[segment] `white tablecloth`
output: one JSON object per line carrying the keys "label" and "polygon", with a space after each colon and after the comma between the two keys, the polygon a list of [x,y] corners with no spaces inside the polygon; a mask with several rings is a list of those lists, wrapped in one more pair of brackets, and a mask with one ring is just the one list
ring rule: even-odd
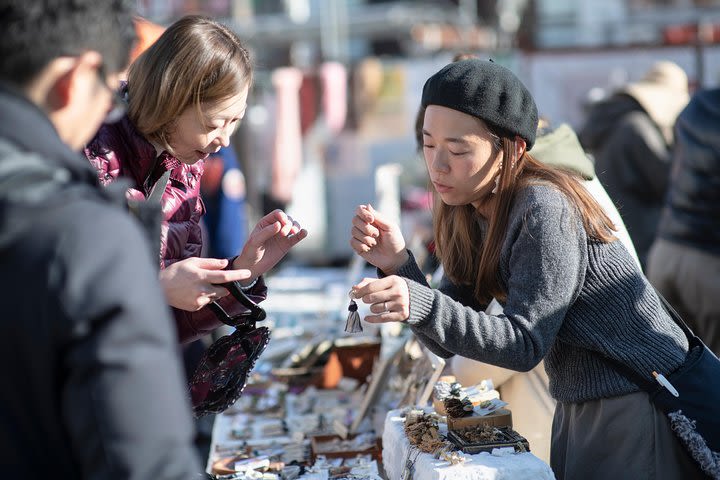
{"label": "white tablecloth", "polygon": [[[554,480],[554,475],[549,466],[530,452],[510,454],[502,456],[496,456],[484,452],[476,455],[465,454],[466,460],[464,464],[452,465],[445,461],[434,458],[431,454],[421,453],[417,456],[414,465],[413,480],[442,480],[446,479],[459,480],[465,479],[484,480]],[[403,418],[398,410],[391,410],[386,417],[383,435],[383,464],[388,480],[400,480],[405,464],[410,446],[403,429]],[[417,450],[413,448],[412,459]]]}

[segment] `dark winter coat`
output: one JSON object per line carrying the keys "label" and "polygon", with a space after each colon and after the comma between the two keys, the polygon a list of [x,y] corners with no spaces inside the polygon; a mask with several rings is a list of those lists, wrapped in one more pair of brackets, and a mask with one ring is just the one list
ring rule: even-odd
{"label": "dark winter coat", "polygon": [[700,91],[694,95],[690,103],[678,118],[675,131],[676,146],[670,180],[670,185],[665,206],[658,229],[658,236],[669,241],[686,245],[715,255],[720,254],[720,133],[717,128],[720,121],[720,89]]}
{"label": "dark winter coat", "polygon": [[660,128],[633,98],[624,94],[618,94],[605,101],[594,106],[585,124],[578,135],[583,147],[594,156],[596,171],[601,182],[621,214],[642,264],[645,265],[647,254],[655,236],[658,221],[667,189],[671,158],[671,150]]}
{"label": "dark winter coat", "polygon": [[4,302],[0,325],[0,362],[3,366],[3,386],[0,392],[0,461],[2,478],[131,479],[192,479],[200,469],[192,446],[193,430],[187,391],[181,370],[174,328],[160,289],[145,235],[124,209],[124,197],[99,186],[93,171],[81,156],[67,148],[43,112],[17,93],[0,87],[0,288]]}

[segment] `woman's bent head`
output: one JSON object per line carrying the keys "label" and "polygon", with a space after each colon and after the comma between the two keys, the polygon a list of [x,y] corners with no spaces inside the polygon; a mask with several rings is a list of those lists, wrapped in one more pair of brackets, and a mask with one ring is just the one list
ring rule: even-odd
{"label": "woman's bent head", "polygon": [[174,23],[131,66],[128,73],[129,117],[135,126],[148,140],[171,153],[184,163],[193,163],[204,158],[226,144],[245,111],[248,91],[252,83],[252,66],[248,52],[238,37],[227,27],[209,18],[198,16],[187,16]]}
{"label": "woman's bent head", "polygon": [[472,59],[451,63],[429,78],[423,90],[422,107],[424,114],[422,130],[424,155],[434,195],[433,220],[437,254],[449,278],[458,284],[473,285],[476,299],[483,304],[493,297],[503,300],[507,293],[498,278],[498,267],[513,202],[519,191],[529,185],[537,182],[552,186],[562,192],[576,209],[590,238],[604,242],[613,241],[612,224],[607,216],[573,174],[547,166],[537,161],[528,153],[535,141],[538,119],[537,108],[531,94],[512,72],[492,62]]}

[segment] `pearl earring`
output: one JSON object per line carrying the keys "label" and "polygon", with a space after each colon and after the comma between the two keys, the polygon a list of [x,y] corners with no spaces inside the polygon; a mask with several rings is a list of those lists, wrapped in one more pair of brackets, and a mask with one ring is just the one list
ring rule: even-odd
{"label": "pearl earring", "polygon": [[[501,173],[497,173],[499,174],[495,177],[495,187],[491,190],[491,194],[496,194],[499,188],[499,184],[501,175]],[[499,163],[499,169],[502,170],[503,164],[502,158]]]}

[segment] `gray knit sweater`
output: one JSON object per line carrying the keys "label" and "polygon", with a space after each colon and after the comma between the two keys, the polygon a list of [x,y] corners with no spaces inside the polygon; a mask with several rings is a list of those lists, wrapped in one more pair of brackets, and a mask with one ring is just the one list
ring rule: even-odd
{"label": "gray knit sweater", "polygon": [[601,243],[588,239],[580,218],[565,196],[551,185],[533,185],[520,192],[514,202],[500,260],[500,276],[508,293],[503,315],[486,315],[472,298],[472,287],[452,285],[445,279],[439,290],[431,289],[412,257],[397,273],[406,278],[410,294],[410,316],[407,322],[419,339],[433,352],[446,358],[456,354],[491,364],[519,371],[529,371],[544,358],[552,396],[560,402],[578,402],[627,394],[640,390],[637,386],[615,371],[604,356],[620,360],[650,381],[653,370],[666,374],[676,369],[683,361],[688,348],[687,338],[665,311],[653,289],[620,242]]}

